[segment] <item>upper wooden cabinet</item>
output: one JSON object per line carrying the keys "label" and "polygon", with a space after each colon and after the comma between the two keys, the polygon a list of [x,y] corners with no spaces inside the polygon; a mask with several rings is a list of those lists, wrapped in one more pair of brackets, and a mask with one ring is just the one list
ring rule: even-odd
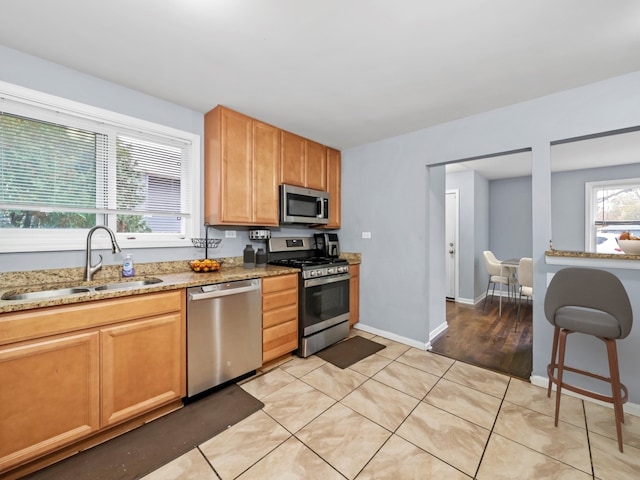
{"label": "upper wooden cabinet", "polygon": [[285,131],[281,131],[281,160],[280,183],[295,185],[318,190],[325,191],[327,187],[327,157],[326,146]]}
{"label": "upper wooden cabinet", "polygon": [[309,140],[305,140],[305,175],[306,187],[309,188],[323,191],[327,190],[327,147]]}
{"label": "upper wooden cabinet", "polygon": [[221,106],[220,105],[205,115],[205,223],[213,225],[249,225],[278,226],[278,184],[280,168],[280,132],[277,128]]}
{"label": "upper wooden cabinet", "polygon": [[205,150],[204,219],[206,224],[219,225],[279,226],[279,184],[288,184],[330,192],[330,222],[327,228],[341,228],[341,200],[340,189],[341,163],[339,151],[257,120],[222,106],[218,106],[205,115]]}
{"label": "upper wooden cabinet", "polygon": [[341,152],[331,148],[326,148],[327,166],[327,186],[326,188],[330,195],[329,209],[329,222],[325,227],[331,229],[338,229],[341,225]]}
{"label": "upper wooden cabinet", "polygon": [[305,169],[305,139],[294,134],[285,131],[281,131],[281,160],[280,183],[300,186],[304,187],[306,174]]}

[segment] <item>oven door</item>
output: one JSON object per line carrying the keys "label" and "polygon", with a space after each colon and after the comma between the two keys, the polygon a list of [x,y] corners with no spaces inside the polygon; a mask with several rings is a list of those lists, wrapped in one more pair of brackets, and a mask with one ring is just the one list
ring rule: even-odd
{"label": "oven door", "polygon": [[304,280],[300,298],[300,332],[301,336],[308,336],[349,319],[349,273],[332,276]]}

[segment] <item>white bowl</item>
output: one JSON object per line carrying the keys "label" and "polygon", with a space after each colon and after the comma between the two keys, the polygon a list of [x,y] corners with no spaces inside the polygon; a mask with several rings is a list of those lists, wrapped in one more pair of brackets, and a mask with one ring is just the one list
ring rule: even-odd
{"label": "white bowl", "polygon": [[625,254],[632,255],[640,255],[640,240],[618,240],[619,245]]}

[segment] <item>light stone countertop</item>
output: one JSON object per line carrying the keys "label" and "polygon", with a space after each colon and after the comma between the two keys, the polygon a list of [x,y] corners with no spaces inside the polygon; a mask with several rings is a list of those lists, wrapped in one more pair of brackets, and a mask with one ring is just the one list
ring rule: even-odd
{"label": "light stone countertop", "polygon": [[603,259],[626,260],[640,260],[640,255],[620,254],[608,254],[578,251],[554,250],[550,250],[545,252],[545,256],[562,257],[584,258]]}
{"label": "light stone countertop", "polygon": [[579,251],[553,250],[545,251],[545,263],[552,265],[600,268],[627,269],[635,270],[640,269],[640,255],[618,254],[607,254]]}
{"label": "light stone countertop", "polygon": [[[299,269],[271,265],[261,268],[244,269],[242,265],[242,257],[218,258],[222,265],[219,272],[197,273],[190,270],[187,260],[179,261],[147,263],[135,263],[136,276],[129,278],[121,278],[121,265],[111,265],[105,266],[95,274],[91,282],[84,281],[84,268],[55,269],[0,273],[0,297],[5,294],[75,287],[89,287],[121,282],[142,280],[148,278],[162,279],[161,283],[147,285],[142,287],[124,290],[115,290],[93,291],[43,299],[7,300],[0,300],[0,314],[61,305],[66,305],[91,301],[186,288],[195,286],[256,278],[261,278],[299,272]],[[360,254],[345,253],[341,256],[348,260],[350,264],[360,264]]]}

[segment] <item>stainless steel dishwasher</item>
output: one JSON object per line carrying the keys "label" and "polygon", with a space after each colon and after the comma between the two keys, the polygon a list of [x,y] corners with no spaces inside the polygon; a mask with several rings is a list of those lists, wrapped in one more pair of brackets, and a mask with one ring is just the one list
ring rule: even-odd
{"label": "stainless steel dishwasher", "polygon": [[261,279],[252,279],[187,288],[187,396],[190,397],[255,370],[261,366],[262,362]]}

